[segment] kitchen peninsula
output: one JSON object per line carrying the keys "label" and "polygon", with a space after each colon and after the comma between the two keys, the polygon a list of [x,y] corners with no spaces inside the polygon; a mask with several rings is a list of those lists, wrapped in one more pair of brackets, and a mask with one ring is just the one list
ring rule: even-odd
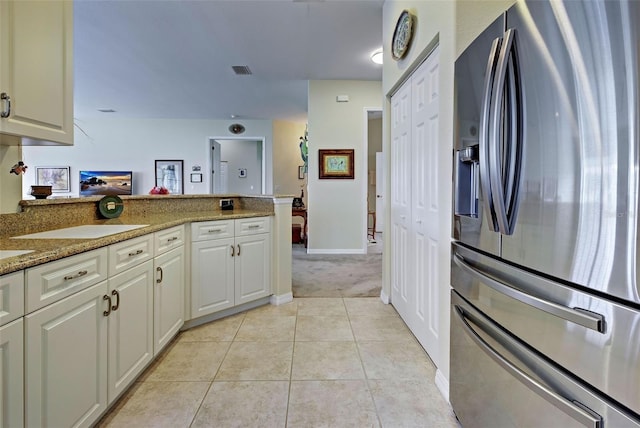
{"label": "kitchen peninsula", "polygon": [[[11,392],[3,396],[0,409],[12,426],[91,426],[161,352],[180,330],[269,302],[277,304],[291,300],[291,196],[177,195],[173,196],[123,196],[123,213],[118,218],[104,219],[98,213],[99,197],[20,201],[21,213],[0,215],[0,279],[0,346],[7,361],[1,374],[3,386]],[[233,199],[235,209],[227,211],[219,209],[221,199]],[[96,235],[66,234],[69,230],[107,231]],[[24,236],[43,232],[65,239],[40,239],[44,235]]]}

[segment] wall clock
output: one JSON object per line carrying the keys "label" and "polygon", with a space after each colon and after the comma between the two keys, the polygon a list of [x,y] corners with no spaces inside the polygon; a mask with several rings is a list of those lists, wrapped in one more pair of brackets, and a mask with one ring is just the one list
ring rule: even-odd
{"label": "wall clock", "polygon": [[412,40],[414,23],[414,16],[405,9],[401,14],[398,20],[393,34],[391,50],[392,58],[397,61],[403,58],[406,54],[411,44]]}

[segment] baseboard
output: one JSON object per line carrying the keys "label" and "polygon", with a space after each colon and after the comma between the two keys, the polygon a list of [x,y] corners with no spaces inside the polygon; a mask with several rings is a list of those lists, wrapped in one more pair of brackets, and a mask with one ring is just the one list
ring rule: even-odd
{"label": "baseboard", "polygon": [[291,302],[293,301],[293,297],[292,292],[291,292],[281,295],[272,295],[270,298],[270,304],[275,305],[279,305]]}
{"label": "baseboard", "polygon": [[389,304],[390,302],[389,295],[386,294],[384,290],[381,290],[380,298],[384,304]]}
{"label": "baseboard", "polygon": [[447,380],[441,370],[436,370],[435,383],[438,389],[441,393],[447,402],[449,402],[449,385],[448,378]]}
{"label": "baseboard", "polygon": [[307,254],[367,254],[366,248],[364,249],[307,249]]}

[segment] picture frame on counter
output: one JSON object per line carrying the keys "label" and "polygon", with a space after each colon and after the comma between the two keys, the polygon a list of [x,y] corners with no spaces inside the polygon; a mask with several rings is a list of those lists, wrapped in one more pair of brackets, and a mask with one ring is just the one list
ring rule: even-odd
{"label": "picture frame on counter", "polygon": [[155,182],[156,187],[165,187],[169,192],[169,194],[183,194],[183,182],[184,178],[183,167],[183,160],[155,160]]}
{"label": "picture frame on counter", "polygon": [[51,185],[51,191],[61,193],[70,191],[70,166],[35,166],[36,174],[36,185]]}
{"label": "picture frame on counter", "polygon": [[202,174],[200,173],[191,173],[190,176],[190,182],[193,183],[201,183],[202,181]]}

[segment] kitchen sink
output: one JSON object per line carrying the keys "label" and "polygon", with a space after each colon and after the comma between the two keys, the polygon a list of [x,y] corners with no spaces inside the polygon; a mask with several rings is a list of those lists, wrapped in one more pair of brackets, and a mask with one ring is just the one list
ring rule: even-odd
{"label": "kitchen sink", "polygon": [[13,237],[10,239],[93,239],[124,232],[147,226],[149,225],[84,225],[73,227],[58,229]]}
{"label": "kitchen sink", "polygon": [[33,252],[33,250],[0,250],[0,259],[2,259],[21,255],[26,254]]}

